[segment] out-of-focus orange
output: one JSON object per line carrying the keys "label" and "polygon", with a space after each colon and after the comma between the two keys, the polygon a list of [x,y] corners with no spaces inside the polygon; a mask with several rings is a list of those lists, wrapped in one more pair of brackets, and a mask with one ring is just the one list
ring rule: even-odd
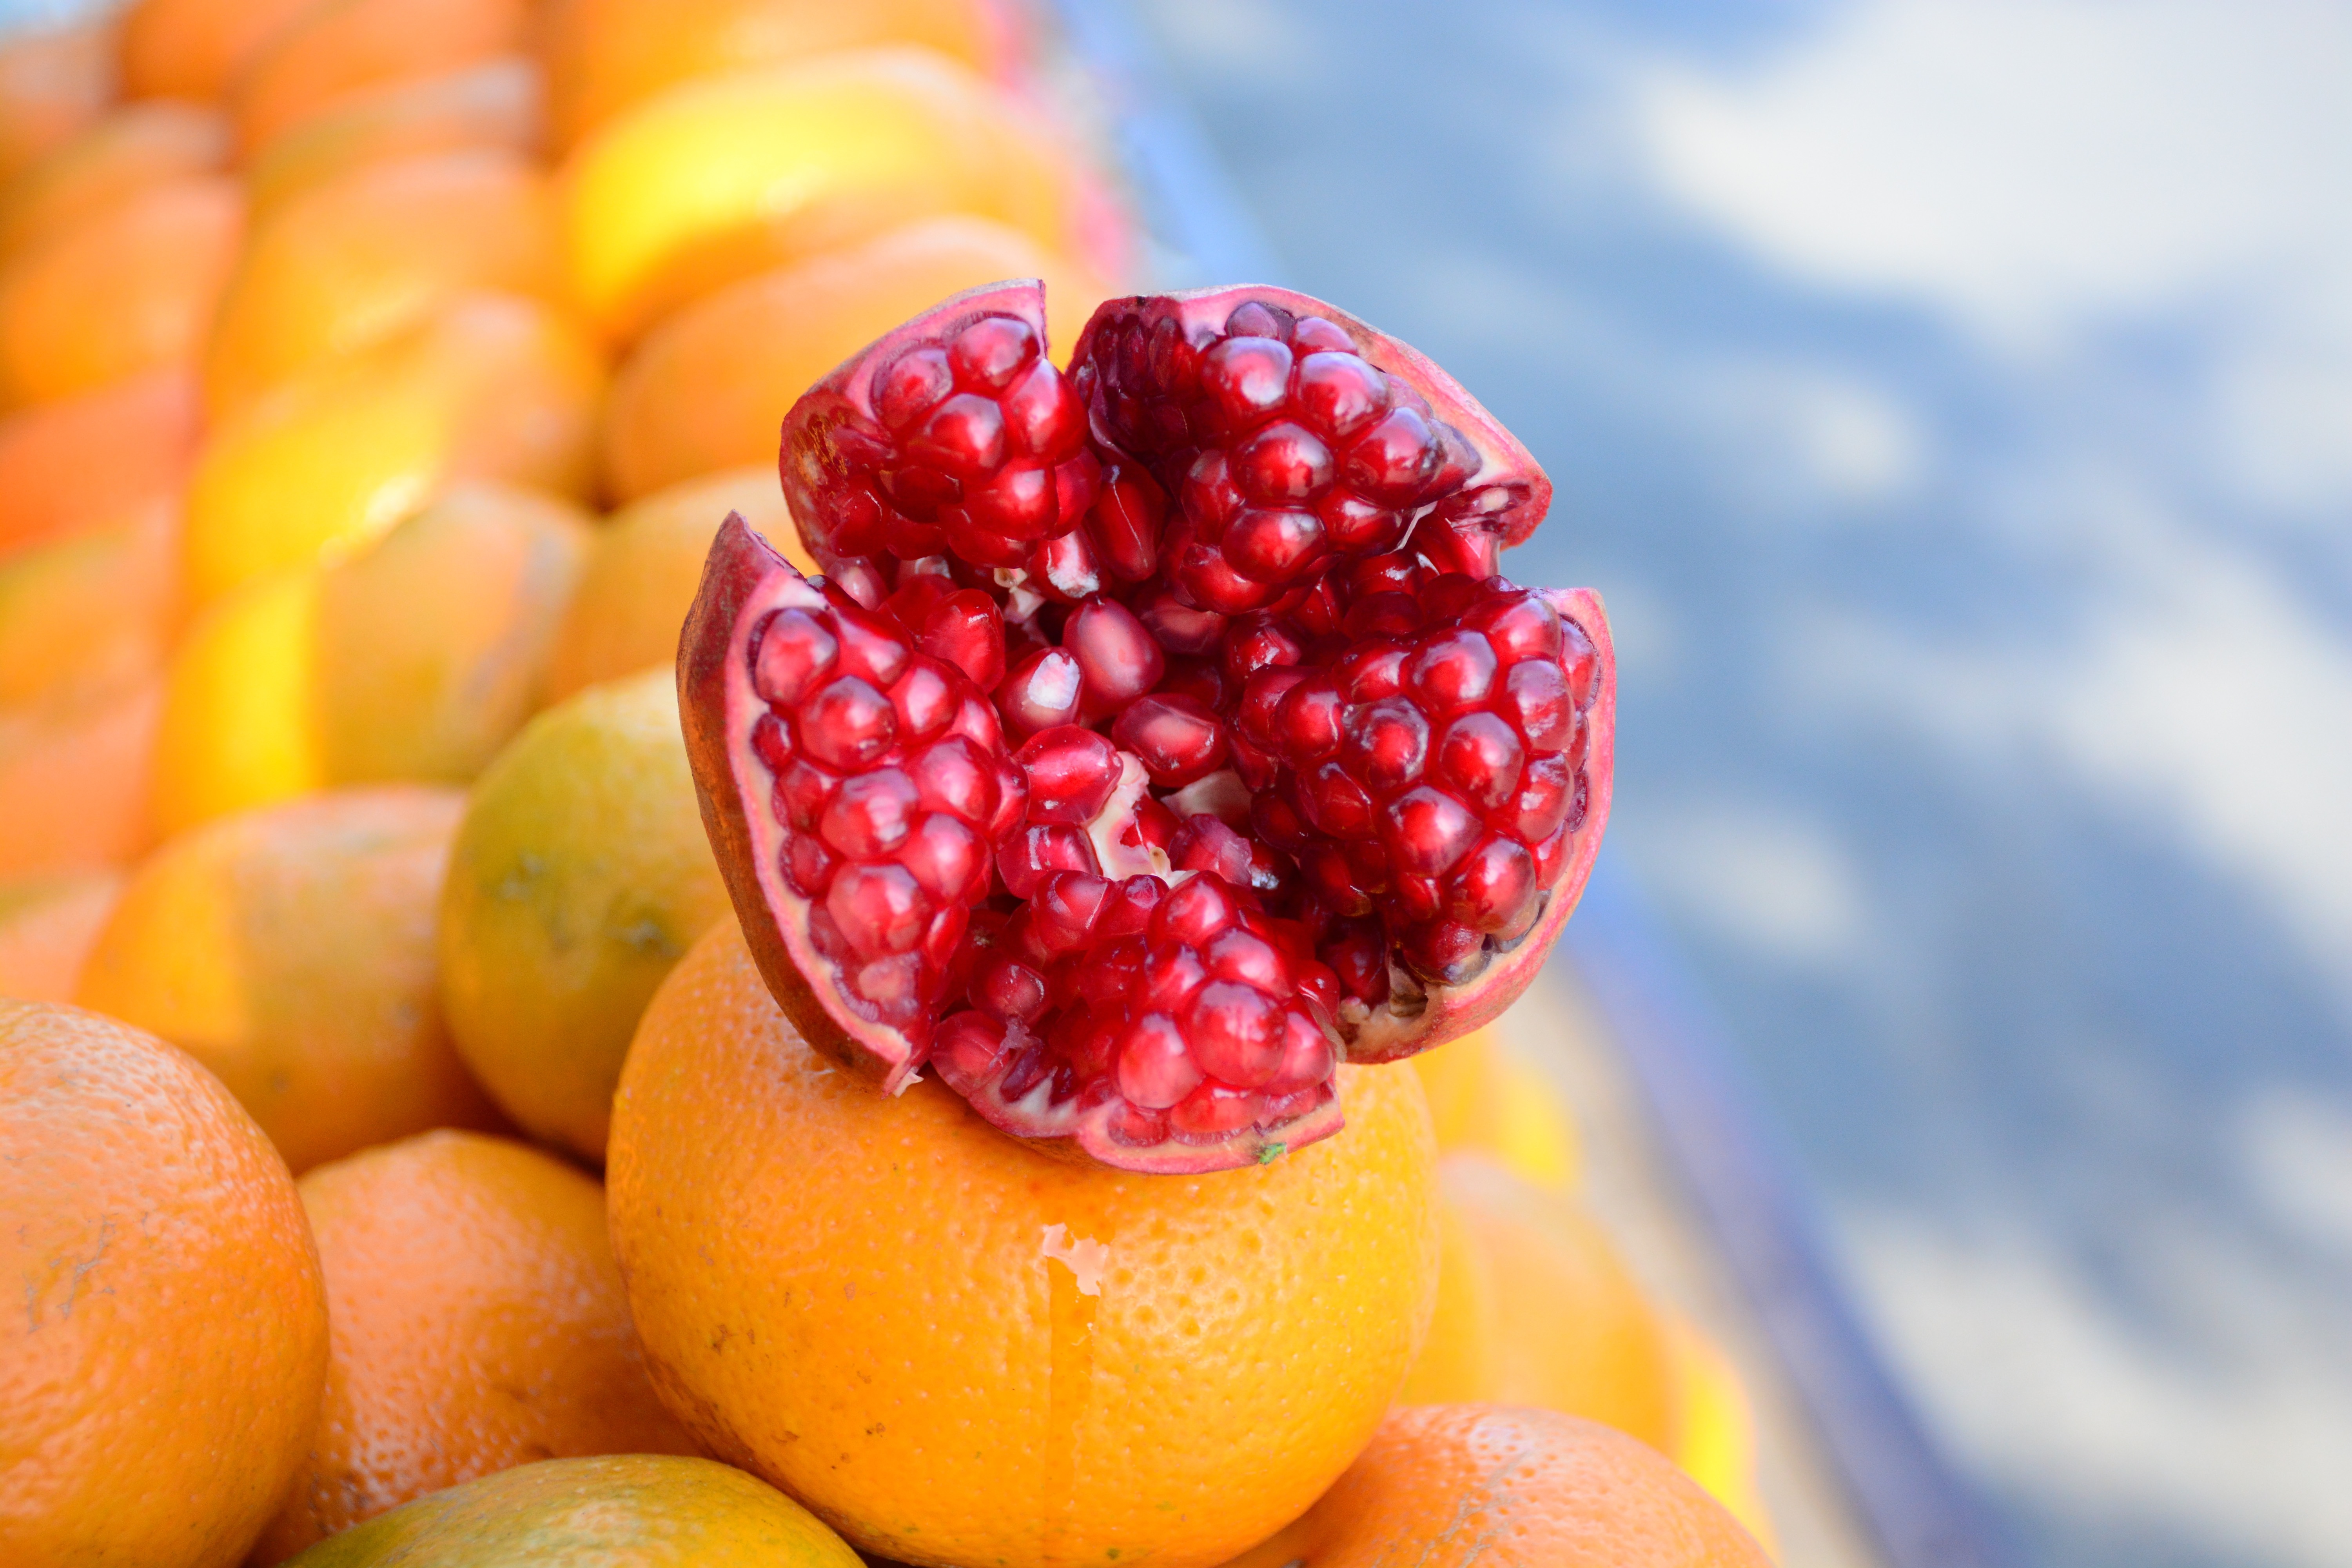
{"label": "out-of-focus orange", "polygon": [[65,537],[92,526],[115,522],[154,502],[176,498],[194,463],[200,424],[198,395],[192,370],[177,366],[119,381],[99,391],[0,417],[0,551]]}
{"label": "out-of-focus orange", "polygon": [[536,152],[543,136],[541,75],[532,61],[509,56],[441,75],[369,89],[298,123],[252,153],[243,171],[257,222],[300,194],[366,164],[474,148],[499,148],[523,154]]}
{"label": "out-of-focus orange", "polygon": [[1257,1167],[1192,1176],[1144,1175],[1044,1154],[992,1130],[941,1085],[919,1080],[894,1099],[815,1053],[776,1006],[732,921],[721,921],[671,973],[638,1027],[614,1106],[609,1173],[614,1239],[656,1385],[699,1439],[795,1494],[864,1552],[938,1563],[1108,1563],[1109,1552],[1173,1568],[1213,1565],[1299,1514],[1341,1472],[1374,1430],[1418,1347],[1437,1279],[1433,1139],[1417,1079],[1391,1068],[1340,1068],[1344,1131]]}
{"label": "out-of-focus orange", "polygon": [[565,237],[574,288],[589,317],[614,338],[629,339],[673,310],[734,280],[850,244],[920,217],[961,213],[1003,221],[1053,251],[1075,247],[1084,215],[1082,183],[1038,120],[1008,94],[956,63],[926,48],[855,50],[685,83],[646,100],[606,123],[576,148],[562,173]]}
{"label": "out-of-focus orange", "polygon": [[1769,1561],[1731,1514],[1654,1449],[1603,1426],[1552,1411],[1478,1405],[1402,1406],[1391,1412],[1354,1465],[1299,1521],[1229,1564],[1227,1568],[1279,1568],[1301,1562],[1314,1568],[1769,1568]]}
{"label": "out-of-focus orange", "polygon": [[123,879],[119,871],[95,870],[0,882],[0,996],[20,1000],[69,1002],[84,961],[120,893]]}
{"label": "out-of-focus orange", "polygon": [[0,257],[10,257],[71,228],[147,187],[173,179],[215,173],[225,166],[230,147],[226,121],[216,110],[182,102],[157,101],[122,105],[73,139],[58,147],[0,188]]}
{"label": "out-of-focus orange", "polygon": [[601,359],[564,316],[540,302],[503,294],[464,294],[427,320],[373,347],[320,363],[212,430],[191,481],[186,518],[188,597],[195,606],[271,573],[309,564],[323,551],[348,551],[380,534],[459,478],[496,479],[581,498],[591,489],[593,432],[605,381]]}
{"label": "out-of-focus orange", "polygon": [[16,256],[0,273],[0,407],[13,408],[76,396],[142,372],[191,362],[200,351],[244,236],[244,197],[236,181],[223,176],[194,176],[159,183]]}
{"label": "out-of-focus orange", "polygon": [[151,805],[152,767],[162,700],[162,679],[152,678],[110,696],[66,710],[0,717],[0,879],[123,864],[145,849],[154,837]]}
{"label": "out-of-focus orange", "polygon": [[228,419],[300,372],[331,358],[362,350],[415,325],[461,291],[481,289],[551,300],[562,286],[553,202],[545,177],[523,156],[502,149],[473,149],[364,165],[290,200],[257,226],[223,299],[203,363],[206,407],[214,419]]}
{"label": "out-of-focus orange", "polygon": [[109,20],[27,33],[0,44],[0,182],[12,177],[47,153],[95,124],[113,102],[117,87],[114,27]]}
{"label": "out-of-focus orange", "polygon": [[132,97],[209,101],[220,99],[261,49],[316,4],[316,0],[137,0],[124,11],[121,22],[121,62],[124,89]]}
{"label": "out-of-focus orange", "polygon": [[0,1562],[26,1568],[108,1563],[231,1568],[243,1557],[303,1455],[319,1406],[329,1339],[319,1264],[288,1168],[218,1081],[169,1045],[114,1021],[52,1004],[0,1002],[0,1275],[10,1282],[10,1303],[0,1327]]}
{"label": "out-of-focus orange", "polygon": [[299,567],[257,579],[224,595],[194,616],[171,657],[153,748],[151,811],[161,834],[176,835],[219,817],[298,797],[325,787],[327,781],[310,714],[318,626],[319,571]]}
{"label": "out-of-focus orange", "polygon": [[556,635],[545,680],[551,702],[593,684],[675,663],[682,624],[698,591],[711,542],[727,514],[740,513],[803,573],[814,576],[819,570],[802,543],[783,499],[773,462],[690,479],[643,497],[614,513],[593,537],[583,570]]}
{"label": "out-of-focus orange", "polygon": [[982,218],[951,217],[921,221],[858,245],[733,283],[685,308],[646,334],[617,372],[605,415],[603,457],[608,489],[625,500],[695,476],[775,458],[782,416],[808,386],[880,334],[956,292],[1002,279],[1038,276],[1046,281],[1052,341],[1066,351],[1108,288],[1021,232]]}
{"label": "out-of-focus orange", "polygon": [[1007,43],[1004,15],[989,0],[870,0],[853,5],[832,0],[552,0],[541,21],[540,50],[549,75],[551,127],[557,147],[567,149],[601,124],[669,86],[736,69],[779,64],[839,49],[898,43],[924,45],[991,75],[1002,68]]}
{"label": "out-of-focus orange", "polygon": [[298,1171],[373,1144],[437,1126],[497,1127],[498,1119],[449,1047],[439,1009],[434,955],[438,886],[464,797],[456,790],[406,786],[333,792],[223,820],[172,839],[137,868],[83,969],[77,1001],[171,1039],[220,1076]]}
{"label": "out-of-focus orange", "polygon": [[321,1539],[427,1493],[537,1459],[620,1453],[692,1454],[693,1447],[656,1397],[646,1373],[606,1231],[604,1194],[598,1182],[548,1154],[501,1138],[436,1131],[311,1170],[299,1184],[324,1273],[331,1342],[324,1396],[310,1456],[255,1550],[254,1563],[273,1564]]}
{"label": "out-of-focus orange", "polygon": [[233,87],[232,108],[241,147],[257,149],[301,121],[386,84],[426,78],[520,50],[525,46],[532,6],[528,0],[319,0],[260,50]]}
{"label": "out-of-focus orange", "polygon": [[179,537],[177,508],[168,500],[157,500],[120,523],[0,557],[0,712],[69,709],[151,679],[161,672],[176,624]]}
{"label": "out-of-focus orange", "polygon": [[1428,1094],[1442,1152],[1476,1151],[1492,1156],[1529,1182],[1553,1191],[1573,1191],[1580,1179],[1580,1142],[1570,1106],[1544,1070],[1510,1050],[1498,1026],[1490,1026],[1410,1058]]}
{"label": "out-of-focus orange", "polygon": [[1762,1495],[1758,1468],[1759,1445],[1755,1414],[1747,1388],[1736,1365],[1721,1348],[1688,1321],[1669,1314],[1666,1324],[1676,1393],[1677,1448],[1672,1458],[1738,1520],[1771,1556],[1778,1556],[1777,1534]]}

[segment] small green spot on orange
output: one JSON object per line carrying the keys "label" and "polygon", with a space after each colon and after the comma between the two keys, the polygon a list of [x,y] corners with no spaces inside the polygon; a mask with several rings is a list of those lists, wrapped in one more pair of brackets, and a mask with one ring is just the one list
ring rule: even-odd
{"label": "small green spot on orange", "polygon": [[1265,1145],[1258,1153],[1256,1162],[1262,1165],[1269,1164],[1286,1152],[1286,1143],[1277,1142]]}

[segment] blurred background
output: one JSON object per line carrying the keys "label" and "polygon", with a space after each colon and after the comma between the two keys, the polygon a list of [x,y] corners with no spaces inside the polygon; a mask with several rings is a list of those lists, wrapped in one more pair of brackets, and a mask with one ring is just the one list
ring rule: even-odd
{"label": "blurred background", "polygon": [[1858,0],[1759,5],[1587,0],[1125,0],[1265,235],[1277,279],[1340,302],[1433,354],[1528,443],[1560,488],[1551,524],[1506,565],[1521,579],[1601,587],[1622,652],[1615,850],[1684,952],[1827,1208],[1838,1266],[1942,1445],[2013,1517],[2035,1561],[2141,1567],[2352,1563],[2352,7],[2284,0]]}

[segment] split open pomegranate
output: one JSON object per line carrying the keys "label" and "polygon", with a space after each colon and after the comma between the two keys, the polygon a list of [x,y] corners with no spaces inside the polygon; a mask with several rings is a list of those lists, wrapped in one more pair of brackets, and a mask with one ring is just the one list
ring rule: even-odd
{"label": "split open pomegranate", "polygon": [[813,1042],[899,1089],[927,1064],[994,1125],[1133,1170],[1192,1173],[1260,1162],[1337,1130],[1336,1062],[1393,1060],[1478,1026],[1523,992],[1580,892],[1608,816],[1614,659],[1597,596],[1510,584],[1497,561],[1542,521],[1551,487],[1519,443],[1428,360],[1319,300],[1264,286],[1116,300],[1096,311],[1064,373],[1048,358],[1041,288],[1031,281],[963,293],[886,336],[812,388],[785,418],[781,475],[797,524],[825,574],[806,580],[737,517],[721,529],[679,647],[682,713],[706,818],[742,926],[772,990]]}

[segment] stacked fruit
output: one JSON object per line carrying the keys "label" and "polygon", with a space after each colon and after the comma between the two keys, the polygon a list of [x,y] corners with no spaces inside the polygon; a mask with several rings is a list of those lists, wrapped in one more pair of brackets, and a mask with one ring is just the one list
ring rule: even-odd
{"label": "stacked fruit", "polygon": [[1510,584],[1496,558],[1541,521],[1550,487],[1522,448],[1436,366],[1325,304],[1268,289],[1102,300],[1128,264],[1119,214],[1046,115],[1032,39],[990,0],[139,0],[118,21],[0,50],[0,1233],[23,1289],[0,1361],[0,1560],[11,1563],[842,1562],[1063,1563],[1359,1562],[1402,1539],[1462,1560],[1752,1563],[1752,1540],[1655,1450],[1673,1454],[1760,1531],[1738,1384],[1703,1341],[1650,1307],[1572,1194],[1574,1151],[1551,1090],[1486,1036],[1570,912],[1607,816],[1613,666],[1597,599]]}

